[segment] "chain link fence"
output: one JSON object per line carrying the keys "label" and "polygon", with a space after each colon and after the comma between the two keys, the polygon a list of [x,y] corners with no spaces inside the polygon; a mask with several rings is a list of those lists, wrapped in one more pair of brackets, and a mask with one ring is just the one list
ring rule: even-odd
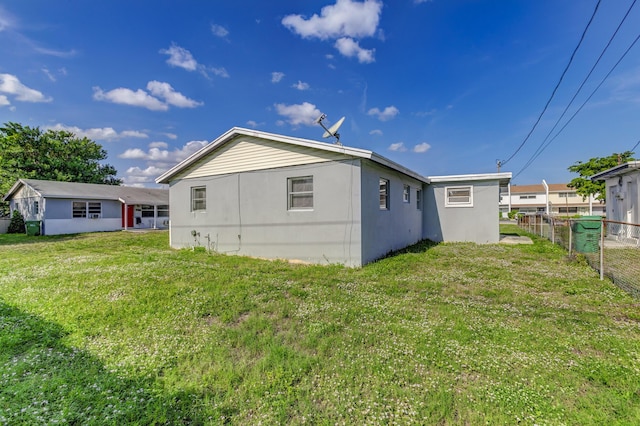
{"label": "chain link fence", "polygon": [[587,216],[569,219],[537,214],[518,217],[518,225],[528,232],[546,238],[568,250],[570,255],[578,253],[583,255],[594,269],[600,272],[601,279],[608,277],[617,285],[634,296],[640,298],[640,224],[636,224],[606,220],[598,216]]}

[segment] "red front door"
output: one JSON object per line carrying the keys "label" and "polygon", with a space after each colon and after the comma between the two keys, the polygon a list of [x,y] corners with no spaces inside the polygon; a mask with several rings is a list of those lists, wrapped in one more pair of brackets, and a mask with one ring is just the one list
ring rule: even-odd
{"label": "red front door", "polygon": [[127,205],[127,211],[125,216],[125,212],[125,204],[122,204],[122,226],[124,229],[125,225],[125,217],[126,217],[127,222],[126,227],[130,227],[133,228],[134,226],[134,206],[132,205]]}

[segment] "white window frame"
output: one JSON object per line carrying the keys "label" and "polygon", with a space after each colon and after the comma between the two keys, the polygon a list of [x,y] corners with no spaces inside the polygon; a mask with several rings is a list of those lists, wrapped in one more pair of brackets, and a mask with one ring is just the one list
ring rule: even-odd
{"label": "white window frame", "polygon": [[[191,212],[206,211],[206,186],[197,186],[191,187],[190,196],[190,202]],[[202,192],[203,196],[196,197],[197,193],[199,193]]]}
{"label": "white window frame", "polygon": [[[445,207],[473,207],[473,185],[461,185],[459,186],[453,186],[445,187]],[[468,196],[457,194],[455,195],[451,192],[458,191],[468,191]],[[451,199],[454,197],[467,197],[467,200],[457,200]]]}
{"label": "white window frame", "polygon": [[406,203],[410,203],[410,185],[404,184],[403,187],[403,202]]}
{"label": "white window frame", "polygon": [[169,217],[169,205],[158,205],[157,208],[157,217]]}
{"label": "white window frame", "polygon": [[[379,210],[390,210],[390,179],[380,178],[379,181]],[[384,185],[384,190],[383,188]]]}
{"label": "white window frame", "polygon": [[72,201],[72,219],[85,219],[89,218],[94,219],[98,219],[102,217],[102,202],[96,201]]}
{"label": "white window frame", "polygon": [[[287,178],[287,209],[290,211],[312,211],[314,208],[313,175],[305,176],[291,177]],[[306,181],[307,185],[310,181],[311,190],[294,190],[294,184],[300,181]],[[296,205],[296,199],[307,198],[310,196],[311,204],[310,206],[302,206]]]}

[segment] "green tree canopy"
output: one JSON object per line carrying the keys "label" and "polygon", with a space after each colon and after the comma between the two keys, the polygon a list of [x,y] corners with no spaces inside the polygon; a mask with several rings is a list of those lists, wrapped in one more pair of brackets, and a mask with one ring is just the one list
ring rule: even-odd
{"label": "green tree canopy", "polygon": [[[11,187],[19,178],[119,185],[123,182],[116,178],[117,170],[109,164],[101,164],[107,157],[107,152],[97,143],[85,137],[79,138],[69,131],[49,130],[43,131],[38,128],[33,128],[16,123],[10,122],[0,128],[0,197],[4,196]],[[7,213],[7,204],[0,202],[0,214]]]}
{"label": "green tree canopy", "polygon": [[621,153],[613,153],[611,156],[591,158],[586,162],[578,161],[567,169],[570,171],[578,174],[581,176],[571,180],[568,186],[575,189],[577,193],[585,197],[595,195],[597,200],[606,201],[606,193],[605,182],[593,182],[588,178],[598,173],[629,161],[633,160],[633,152],[629,151]]}

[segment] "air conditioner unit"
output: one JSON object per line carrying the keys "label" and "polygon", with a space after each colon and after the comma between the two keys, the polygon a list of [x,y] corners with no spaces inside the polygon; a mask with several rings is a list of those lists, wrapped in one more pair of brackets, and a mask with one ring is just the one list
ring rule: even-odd
{"label": "air conditioner unit", "polygon": [[100,218],[100,214],[98,213],[92,213],[94,214],[90,214],[90,218],[93,219],[98,219]]}

